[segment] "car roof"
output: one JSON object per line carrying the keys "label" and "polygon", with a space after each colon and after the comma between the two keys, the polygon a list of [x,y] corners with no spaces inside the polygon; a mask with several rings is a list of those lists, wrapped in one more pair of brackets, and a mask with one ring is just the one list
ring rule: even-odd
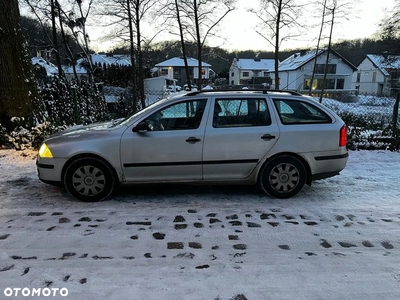
{"label": "car roof", "polygon": [[211,94],[215,95],[224,94],[222,95],[231,94],[235,95],[264,94],[279,94],[284,95],[303,96],[303,95],[296,91],[292,90],[280,90],[260,89],[226,89],[222,90],[204,90],[189,92],[184,95],[187,96],[195,96],[205,94]]}

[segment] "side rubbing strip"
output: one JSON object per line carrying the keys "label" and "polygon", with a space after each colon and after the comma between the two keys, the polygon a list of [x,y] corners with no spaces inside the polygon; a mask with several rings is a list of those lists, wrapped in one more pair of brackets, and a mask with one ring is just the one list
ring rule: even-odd
{"label": "side rubbing strip", "polygon": [[315,157],[315,160],[320,161],[325,160],[329,160],[342,159],[348,157],[348,153],[340,155],[325,156]]}
{"label": "side rubbing strip", "polygon": [[230,160],[208,161],[204,161],[182,162],[171,162],[139,163],[125,163],[122,165],[126,168],[135,167],[151,167],[170,166],[183,166],[188,165],[186,166],[193,165],[205,165],[232,164],[240,164],[253,163],[257,163],[259,159],[244,159],[242,160]]}

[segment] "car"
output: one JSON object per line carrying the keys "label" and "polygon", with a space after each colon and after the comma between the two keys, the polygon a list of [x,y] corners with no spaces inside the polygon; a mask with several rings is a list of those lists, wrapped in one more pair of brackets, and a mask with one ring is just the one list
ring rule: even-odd
{"label": "car", "polygon": [[125,119],[104,123],[73,127],[48,137],[40,147],[37,158],[37,167],[39,179],[46,183],[62,186],[73,196],[82,201],[99,201],[107,198],[122,184],[171,183],[237,184],[258,185],[264,193],[275,198],[289,198],[299,193],[306,184],[311,185],[312,181],[337,175],[345,168],[348,158],[346,125],[334,112],[311,98],[293,91],[281,90],[250,90],[212,90],[183,93],[161,100]]}
{"label": "car", "polygon": [[179,92],[183,89],[179,86],[177,85],[169,85],[167,88],[168,91],[171,92]]}

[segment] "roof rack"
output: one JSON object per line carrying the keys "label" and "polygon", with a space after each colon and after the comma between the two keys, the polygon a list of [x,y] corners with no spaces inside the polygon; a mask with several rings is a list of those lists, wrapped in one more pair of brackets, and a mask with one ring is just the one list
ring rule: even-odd
{"label": "roof rack", "polygon": [[265,89],[219,89],[217,90],[204,90],[189,92],[184,96],[193,96],[201,94],[209,93],[230,92],[262,92],[263,94],[276,93],[289,93],[290,95],[301,96],[303,95],[294,90],[285,90]]}

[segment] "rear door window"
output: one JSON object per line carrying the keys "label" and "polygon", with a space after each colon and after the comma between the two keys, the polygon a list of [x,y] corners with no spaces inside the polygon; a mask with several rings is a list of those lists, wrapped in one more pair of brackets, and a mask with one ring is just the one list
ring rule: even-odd
{"label": "rear door window", "polygon": [[265,99],[225,99],[216,99],[214,108],[213,123],[213,127],[217,128],[232,127],[266,126],[271,125],[271,120],[268,108]]}
{"label": "rear door window", "polygon": [[281,99],[274,99],[273,101],[278,113],[282,124],[303,124],[326,123],[332,123],[332,118],[319,108],[311,103],[306,102],[297,100]]}

